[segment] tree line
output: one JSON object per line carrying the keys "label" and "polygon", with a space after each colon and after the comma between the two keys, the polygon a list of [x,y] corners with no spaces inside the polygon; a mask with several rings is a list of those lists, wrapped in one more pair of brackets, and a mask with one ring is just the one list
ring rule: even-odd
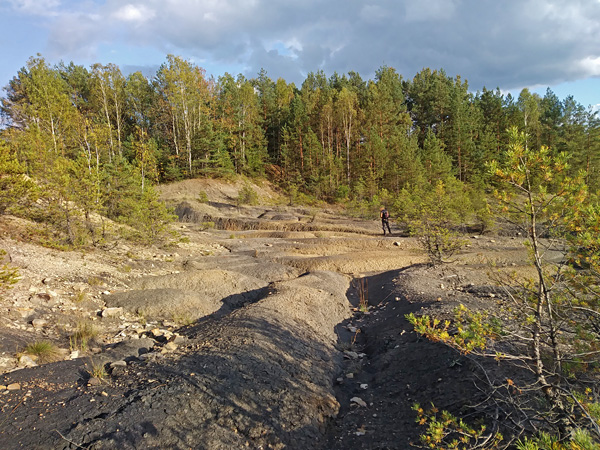
{"label": "tree line", "polygon": [[571,96],[561,101],[549,88],[543,97],[524,89],[517,98],[486,88],[474,94],[461,76],[451,77],[442,70],[424,69],[407,81],[391,67],[380,67],[373,80],[364,81],[357,72],[327,77],[322,71],[309,73],[300,87],[279,78],[274,82],[263,69],[254,79],[225,74],[216,78],[207,76],[202,68],[171,54],[151,80],[138,72],[124,76],[118,66],[95,64],[90,69],[70,63],[50,67],[41,56],[31,58],[7,86],[2,104],[2,113],[11,132],[3,134],[11,142],[34,129],[47,137],[50,149],[55,154],[113,164],[120,157],[137,166],[144,178],[157,181],[170,181],[189,177],[235,173],[252,176],[266,173],[294,183],[318,199],[330,200],[359,193],[362,188],[372,194],[383,188],[395,193],[408,185],[435,178],[447,172],[462,182],[476,184],[486,180],[484,162],[500,157],[508,142],[507,130],[514,126],[530,135],[529,145],[538,148],[545,145],[557,152],[566,151],[573,156],[573,170],[586,169],[589,186],[598,187],[600,124],[596,112],[583,107]]}
{"label": "tree line", "polygon": [[[585,108],[570,96],[561,101],[549,88],[543,97],[524,89],[517,98],[484,88],[475,94],[460,76],[450,77],[442,70],[423,69],[411,79],[405,79],[394,69],[383,65],[372,80],[363,80],[358,73],[325,75],[322,71],[310,73],[299,87],[280,78],[274,82],[263,69],[254,79],[227,74],[210,78],[203,69],[178,56],[168,55],[154,77],[148,78],[138,71],[125,76],[116,64],[93,64],[89,69],[73,63],[51,66],[39,55],[31,59],[6,86],[0,109],[5,126],[2,132],[3,141],[25,173],[34,178],[46,180],[47,187],[59,192],[65,198],[78,198],[92,210],[102,204],[102,212],[113,218],[125,215],[118,197],[125,192],[136,192],[135,197],[151,196],[152,184],[202,176],[266,176],[291,192],[299,192],[314,200],[392,203],[405,196],[398,209],[409,207],[408,193],[421,192],[442,181],[450,191],[460,192],[474,204],[490,182],[485,166],[490,159],[502,160],[512,126],[527,133],[530,147],[541,148],[544,144],[558,153],[565,151],[571,155],[572,171],[586,170],[588,186],[596,190],[600,184],[600,124],[596,112]],[[81,180],[76,188],[69,179]]]}

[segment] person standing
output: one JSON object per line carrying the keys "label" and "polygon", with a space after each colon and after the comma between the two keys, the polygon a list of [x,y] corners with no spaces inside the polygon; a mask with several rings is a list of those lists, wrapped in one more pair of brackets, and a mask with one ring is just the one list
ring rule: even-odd
{"label": "person standing", "polygon": [[385,207],[386,206],[382,206],[380,209],[380,216],[382,223],[383,234],[385,237],[386,233],[386,226],[390,235],[391,235],[391,231],[389,223],[389,213]]}

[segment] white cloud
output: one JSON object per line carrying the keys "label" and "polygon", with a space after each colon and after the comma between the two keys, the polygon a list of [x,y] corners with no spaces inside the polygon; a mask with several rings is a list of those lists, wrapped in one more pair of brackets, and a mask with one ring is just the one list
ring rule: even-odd
{"label": "white cloud", "polygon": [[115,19],[127,22],[143,22],[151,19],[155,17],[155,12],[143,5],[138,5],[128,4],[123,6],[114,12],[113,16]]}
{"label": "white cloud", "polygon": [[[368,78],[383,64],[396,68],[403,76],[410,78],[424,67],[443,68],[452,76],[459,74],[475,89],[501,87],[505,89],[536,84],[545,85],[600,74],[600,49],[597,38],[600,33],[600,3],[587,0],[456,0],[304,0],[300,2],[285,0],[61,0],[10,0],[12,7],[22,14],[39,15],[46,12],[45,25],[51,29],[48,50],[66,60],[85,54],[91,56],[116,48],[153,49],[153,53],[171,53],[216,66],[220,64],[247,68],[247,75],[255,75],[262,66],[274,77],[297,77],[288,81],[302,81],[301,74],[322,69],[327,73],[355,71]],[[149,65],[163,62],[149,61]]]}
{"label": "white cloud", "polygon": [[595,57],[587,57],[583,59],[580,63],[582,69],[584,73],[588,76],[600,76],[600,55]]}

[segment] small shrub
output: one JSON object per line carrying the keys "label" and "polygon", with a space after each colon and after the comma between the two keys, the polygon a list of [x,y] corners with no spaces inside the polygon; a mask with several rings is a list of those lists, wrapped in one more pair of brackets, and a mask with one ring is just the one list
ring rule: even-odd
{"label": "small shrub", "polygon": [[147,319],[145,313],[142,311],[138,311],[137,318],[138,323],[143,326],[145,327],[147,323]]}
{"label": "small shrub", "polygon": [[249,205],[258,205],[258,195],[249,183],[246,183],[240,190],[238,194],[237,201],[238,206],[246,204]]}
{"label": "small shrub", "polygon": [[[8,264],[3,264],[0,268],[0,289],[9,289],[20,280],[20,276],[17,268],[12,267]],[[6,251],[0,249],[0,257],[6,256]]]}
{"label": "small shrub", "polygon": [[185,311],[180,311],[182,312],[174,312],[172,315],[172,321],[181,326],[186,326],[191,324],[195,321],[194,320],[190,315],[189,313]]}
{"label": "small shrub", "polygon": [[359,311],[364,312],[368,312],[368,283],[366,279],[361,279],[352,283],[354,288],[355,288],[359,298],[359,302],[358,307]]}
{"label": "small shrub", "polygon": [[214,229],[215,227],[215,223],[211,221],[205,221],[207,222],[202,222],[200,225],[201,230],[203,231],[209,229]]}
{"label": "small shrub", "polygon": [[440,411],[432,404],[430,410],[424,410],[417,402],[412,408],[417,414],[416,422],[420,425],[427,427],[427,431],[420,436],[421,443],[423,448],[436,449],[459,449],[463,450],[479,448],[483,448],[491,450],[500,448],[500,444],[504,437],[499,433],[492,434],[486,433],[486,426],[482,425],[477,428],[472,427],[465,422],[461,418],[457,418],[447,411]]}
{"label": "small shrub", "polygon": [[57,361],[59,354],[57,346],[53,343],[49,341],[42,340],[27,345],[24,353],[29,355],[33,355],[37,357],[38,361],[43,363],[48,362]]}
{"label": "small shrub", "polygon": [[77,325],[76,330],[70,338],[70,344],[71,350],[77,350],[86,351],[88,348],[89,341],[93,339],[98,335],[99,331],[95,325],[88,321],[80,321]]}
{"label": "small shrub", "polygon": [[83,290],[76,292],[73,298],[73,302],[77,304],[84,302],[86,299],[87,301],[87,292]]}
{"label": "small shrub", "polygon": [[104,280],[100,277],[96,276],[90,276],[87,281],[90,286],[101,286],[104,284]]}
{"label": "small shrub", "polygon": [[100,362],[96,362],[92,360],[91,359],[90,365],[90,369],[89,367],[88,372],[91,378],[95,378],[100,380],[104,380],[108,377],[108,373],[107,372],[104,364]]}
{"label": "small shrub", "polygon": [[206,192],[202,190],[198,193],[197,200],[200,203],[208,203],[209,201],[208,196]]}

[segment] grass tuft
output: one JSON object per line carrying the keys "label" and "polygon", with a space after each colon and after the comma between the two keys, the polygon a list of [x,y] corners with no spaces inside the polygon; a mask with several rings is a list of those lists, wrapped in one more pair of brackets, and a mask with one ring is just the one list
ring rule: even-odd
{"label": "grass tuft", "polygon": [[30,355],[36,356],[39,362],[45,363],[55,361],[59,358],[59,352],[57,346],[53,343],[49,341],[41,340],[43,341],[35,341],[34,343],[28,344],[26,348],[24,353]]}

